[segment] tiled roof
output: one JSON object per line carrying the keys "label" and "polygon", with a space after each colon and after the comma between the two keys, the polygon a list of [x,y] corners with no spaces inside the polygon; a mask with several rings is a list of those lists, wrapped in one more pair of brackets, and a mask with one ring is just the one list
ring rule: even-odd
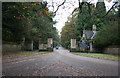
{"label": "tiled roof", "polygon": [[96,32],[94,32],[92,37],[91,38],[91,39],[95,39],[94,38],[98,32],[97,30]]}
{"label": "tiled roof", "polygon": [[93,31],[87,30],[85,30],[85,33],[86,39],[91,39],[91,38],[93,35],[94,34]]}
{"label": "tiled roof", "polygon": [[[99,31],[94,32],[90,30],[85,30],[85,39],[89,40],[94,39],[94,38],[98,32]],[[83,40],[83,36],[81,39]]]}

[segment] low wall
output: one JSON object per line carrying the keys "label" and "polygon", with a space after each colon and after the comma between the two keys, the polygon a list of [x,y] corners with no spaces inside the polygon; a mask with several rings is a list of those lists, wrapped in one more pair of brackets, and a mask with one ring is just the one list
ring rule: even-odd
{"label": "low wall", "polygon": [[9,44],[2,44],[2,52],[12,52],[21,51],[21,45],[17,45]]}
{"label": "low wall", "polygon": [[39,44],[39,50],[47,50],[47,44]]}
{"label": "low wall", "polygon": [[105,48],[104,53],[109,54],[117,55],[120,54],[120,48]]}

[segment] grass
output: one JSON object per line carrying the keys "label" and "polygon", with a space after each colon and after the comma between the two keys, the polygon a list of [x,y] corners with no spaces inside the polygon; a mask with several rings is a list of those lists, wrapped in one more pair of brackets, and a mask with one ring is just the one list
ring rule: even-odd
{"label": "grass", "polygon": [[38,54],[42,54],[51,53],[48,51],[42,51],[38,52]]}
{"label": "grass", "polygon": [[19,52],[9,52],[3,53],[3,56],[10,56],[23,55],[32,55],[33,53],[33,51],[21,51]]}
{"label": "grass", "polygon": [[24,55],[32,55],[34,53],[31,51],[24,51],[17,54]]}
{"label": "grass", "polygon": [[49,51],[40,51],[42,52],[34,51],[22,51],[18,52],[9,52],[3,53],[3,56],[13,56],[26,55],[33,55],[34,53],[35,52],[39,54],[43,54],[50,53]]}
{"label": "grass", "polygon": [[77,52],[73,52],[73,54],[81,55],[91,57],[101,58],[106,59],[116,60],[120,59],[120,57],[112,55],[106,54],[94,53],[83,53]]}

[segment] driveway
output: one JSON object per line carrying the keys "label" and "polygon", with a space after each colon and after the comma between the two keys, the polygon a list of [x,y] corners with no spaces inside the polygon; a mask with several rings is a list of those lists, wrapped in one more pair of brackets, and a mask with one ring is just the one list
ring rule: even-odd
{"label": "driveway", "polygon": [[104,60],[95,58],[87,57],[76,55],[75,55],[71,53],[67,50],[61,47],[58,50],[54,49],[54,52],[48,54],[42,55],[41,55],[27,59],[19,60],[20,61],[8,62],[4,62],[2,65],[2,70],[3,76],[118,76],[118,62],[116,61]]}

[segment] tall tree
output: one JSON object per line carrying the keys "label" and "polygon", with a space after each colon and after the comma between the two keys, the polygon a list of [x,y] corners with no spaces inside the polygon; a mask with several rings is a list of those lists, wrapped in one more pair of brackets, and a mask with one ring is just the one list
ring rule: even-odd
{"label": "tall tree", "polygon": [[105,3],[103,2],[97,2],[97,4],[94,11],[93,20],[93,25],[94,23],[97,27],[97,30],[99,30],[102,25],[103,27],[106,23],[106,17],[102,18],[102,16],[106,14],[106,10]]}
{"label": "tall tree", "polygon": [[43,42],[46,42],[46,40],[48,36],[48,34],[53,30],[51,30],[53,26],[54,22],[53,24],[53,19],[54,15],[53,12],[51,12],[49,11],[47,6],[47,2],[29,2],[25,3],[19,2],[12,2],[10,3],[3,3],[2,8],[3,16],[2,14],[3,18],[2,17],[3,21],[3,41],[12,42],[21,43],[22,39],[22,37],[26,37],[28,39],[38,40],[41,36],[43,40]]}
{"label": "tall tree", "polygon": [[61,42],[63,46],[64,47],[69,48],[70,46],[70,40],[72,37],[72,36],[76,34],[75,30],[77,29],[75,29],[74,18],[73,17],[69,17],[68,20],[70,22],[66,22],[64,27],[62,28],[61,37]]}
{"label": "tall tree", "polygon": [[[94,45],[96,48],[97,49],[101,48],[100,49],[102,50],[106,47],[111,46],[118,47],[120,44],[120,38],[118,30],[119,26],[118,24],[119,20],[119,9],[120,10],[118,5],[116,8],[116,6],[107,14],[106,19],[107,24],[103,25],[95,38],[95,40],[93,41],[95,41]],[[118,10],[118,11],[116,10],[117,8]]]}
{"label": "tall tree", "polygon": [[92,15],[92,11],[94,7],[92,6],[94,5],[89,5],[89,8],[87,2],[82,2],[85,4],[83,4],[81,9],[78,10],[78,15],[76,19],[77,20],[76,25],[76,30],[77,40],[81,38],[83,30],[86,29],[87,30],[91,30],[92,24],[93,26]]}

